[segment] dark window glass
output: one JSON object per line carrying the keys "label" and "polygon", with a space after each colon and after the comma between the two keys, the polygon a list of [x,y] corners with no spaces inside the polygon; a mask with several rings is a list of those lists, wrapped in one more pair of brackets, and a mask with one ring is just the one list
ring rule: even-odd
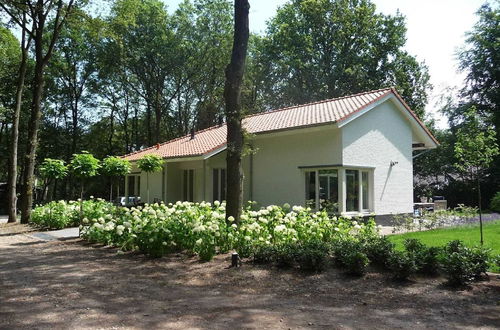
{"label": "dark window glass", "polygon": [[369,209],[369,189],[368,172],[363,171],[362,174],[362,208],[365,210]]}
{"label": "dark window glass", "polygon": [[189,201],[192,202],[194,201],[194,170],[189,170]]}
{"label": "dark window glass", "polygon": [[221,189],[221,193],[220,200],[222,201],[226,200],[226,171],[225,169],[221,169],[221,173],[220,177],[221,181],[220,183]]}
{"label": "dark window glass", "polygon": [[128,179],[128,195],[131,196],[135,196],[135,182],[136,176],[129,176]]}
{"label": "dark window glass", "polygon": [[213,169],[213,201],[219,200],[219,170],[217,169]]}
{"label": "dark window glass", "polygon": [[305,173],[305,183],[306,203],[306,207],[316,208],[316,172],[314,171],[310,171]]}
{"label": "dark window glass", "polygon": [[328,170],[321,170],[318,172],[319,178],[319,195],[320,209],[324,209],[329,212],[335,213],[338,212],[338,171],[334,169]]}
{"label": "dark window glass", "polygon": [[183,200],[186,201],[188,200],[188,170],[184,170],[183,173]]}
{"label": "dark window glass", "polygon": [[359,172],[356,170],[346,170],[346,211],[350,212],[351,211],[359,211]]}

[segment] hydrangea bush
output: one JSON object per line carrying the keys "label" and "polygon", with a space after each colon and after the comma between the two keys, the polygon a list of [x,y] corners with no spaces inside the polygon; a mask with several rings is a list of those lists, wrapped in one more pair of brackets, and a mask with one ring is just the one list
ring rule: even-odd
{"label": "hydrangea bush", "polygon": [[88,240],[121,247],[126,250],[138,250],[155,257],[161,256],[167,253],[181,250],[198,254],[202,260],[210,260],[214,255],[235,249],[243,257],[251,256],[256,250],[266,246],[282,246],[296,242],[322,241],[327,242],[344,237],[350,237],[360,235],[376,235],[377,229],[372,219],[364,225],[348,218],[331,217],[325,212],[314,212],[310,209],[298,206],[290,207],[289,205],[279,206],[274,205],[254,211],[251,205],[243,211],[240,224],[225,221],[225,204],[220,202],[206,203],[178,202],[174,204],[150,204],[143,207],[116,208],[114,213],[103,216],[85,216],[81,230],[82,236]]}
{"label": "hydrangea bush", "polygon": [[[46,204],[38,206],[33,210],[31,218],[32,223],[39,227],[47,229],[60,229],[79,225],[80,215],[80,208],[79,201],[67,201],[61,200],[59,201],[53,201]],[[115,209],[113,205],[99,198],[95,199],[91,197],[91,199],[83,202],[82,209],[83,217],[90,218],[97,218],[111,214]]]}

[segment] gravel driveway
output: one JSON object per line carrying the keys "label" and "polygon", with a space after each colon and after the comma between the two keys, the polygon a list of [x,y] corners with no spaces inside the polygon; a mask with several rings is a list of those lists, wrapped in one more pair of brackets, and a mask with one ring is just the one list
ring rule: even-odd
{"label": "gravel driveway", "polygon": [[152,260],[135,253],[120,254],[114,249],[91,245],[77,239],[69,239],[62,241],[45,241],[34,237],[32,233],[17,233],[14,226],[0,225],[0,329],[271,329],[372,329],[417,328],[500,329],[500,280],[495,277],[463,290],[451,290],[442,285],[443,278],[419,278],[407,283],[397,283],[391,280],[388,274],[373,272],[362,278],[349,277],[332,268],[323,273],[306,275],[293,270],[284,271],[259,267],[246,263],[240,269],[226,269],[230,256],[219,256],[211,263],[200,263],[196,258],[178,255]]}

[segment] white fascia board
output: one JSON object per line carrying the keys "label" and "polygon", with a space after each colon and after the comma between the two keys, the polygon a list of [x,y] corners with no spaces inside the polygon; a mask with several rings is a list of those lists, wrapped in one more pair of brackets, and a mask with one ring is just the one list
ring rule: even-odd
{"label": "white fascia board", "polygon": [[356,119],[373,109],[379,105],[389,100],[391,100],[398,110],[410,121],[410,125],[417,135],[421,138],[423,143],[425,143],[425,149],[432,149],[437,147],[437,145],[434,141],[423,128],[419,122],[412,116],[406,108],[396,96],[392,92],[379,100],[369,105],[345,119],[338,122],[338,127],[341,128]]}

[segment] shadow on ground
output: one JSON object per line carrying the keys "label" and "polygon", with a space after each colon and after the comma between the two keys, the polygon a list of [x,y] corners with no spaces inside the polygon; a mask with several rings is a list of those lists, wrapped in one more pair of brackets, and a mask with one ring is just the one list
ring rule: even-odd
{"label": "shadow on ground", "polygon": [[348,278],[333,268],[322,274],[304,275],[291,270],[281,271],[244,264],[241,269],[226,269],[229,261],[227,256],[219,256],[211,263],[201,263],[195,258],[178,255],[152,260],[135,253],[117,254],[116,250],[90,245],[78,240],[42,242],[26,235],[4,237],[0,239],[0,329],[25,328],[148,328],[205,328],[216,329],[255,328],[259,329],[334,328],[499,328],[500,307],[496,305],[500,297],[500,285],[497,279],[475,285],[468,290],[454,291],[440,288],[441,279],[420,279],[404,284],[390,284],[385,274],[371,273],[362,278]]}

